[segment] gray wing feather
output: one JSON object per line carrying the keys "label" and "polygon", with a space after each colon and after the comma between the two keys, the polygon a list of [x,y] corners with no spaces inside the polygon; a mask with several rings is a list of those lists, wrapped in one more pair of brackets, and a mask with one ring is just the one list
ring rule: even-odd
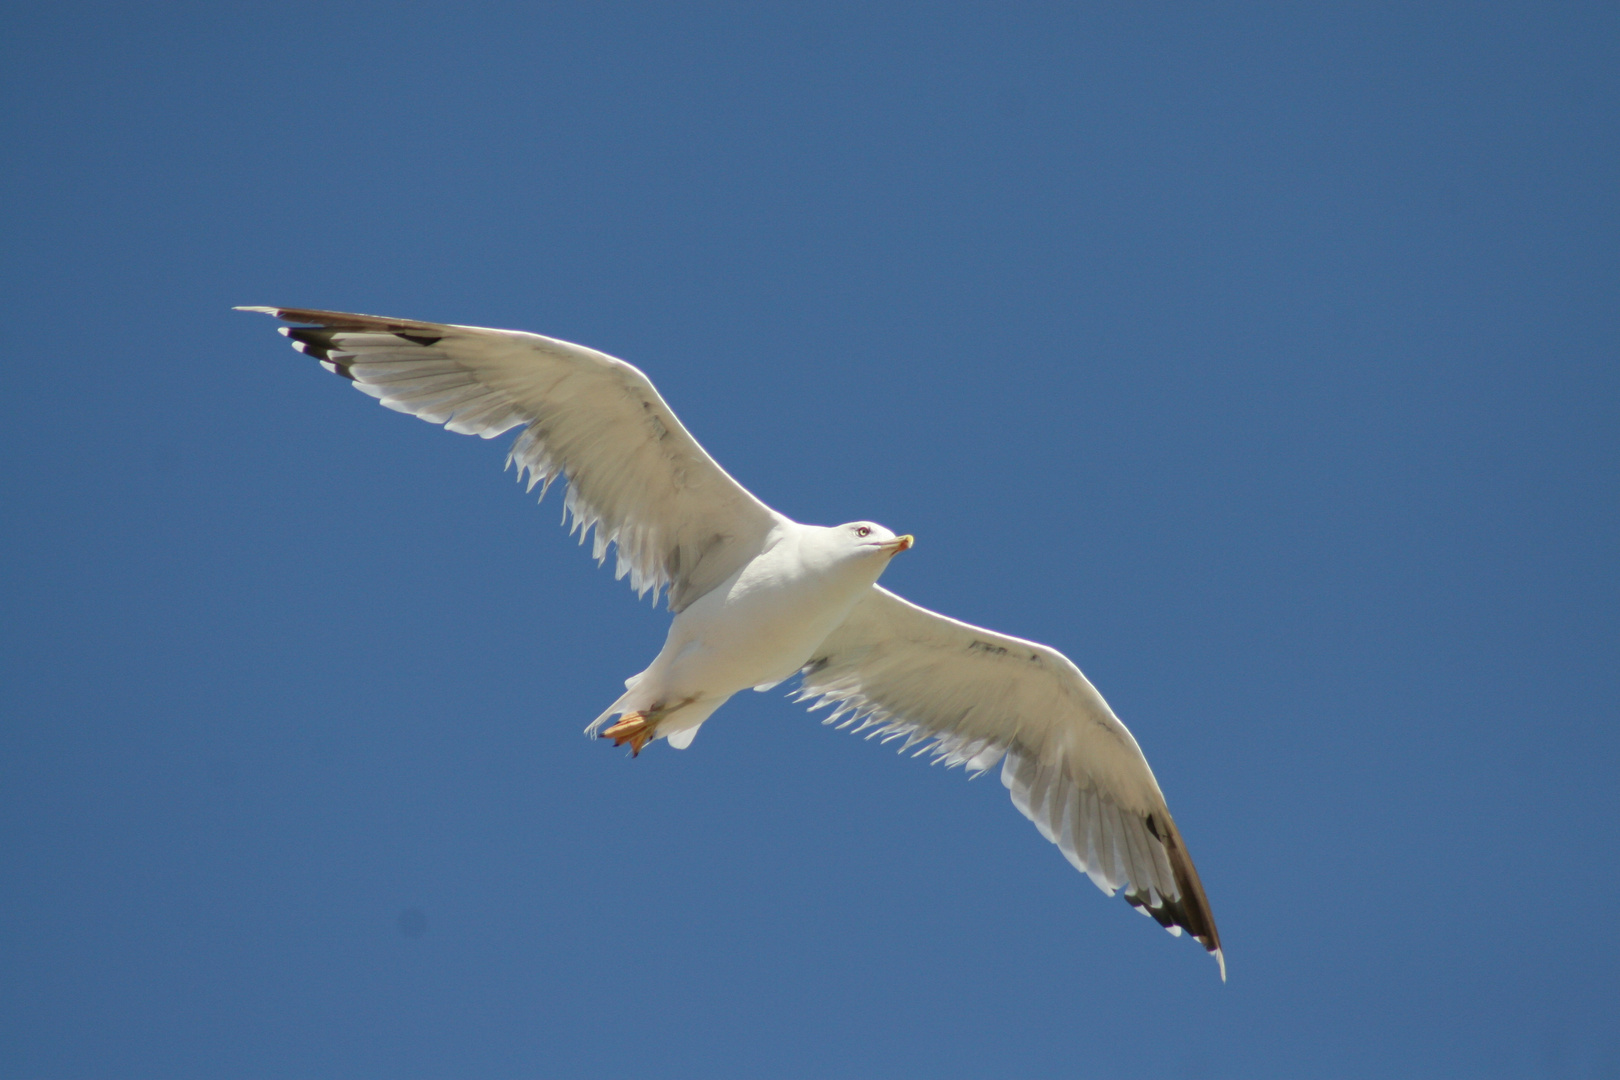
{"label": "gray wing feather", "polygon": [[943,763],[981,773],[1003,760],[1001,777],[1016,807],[1108,896],[1122,890],[1130,903],[1176,935],[1186,929],[1218,959],[1225,979],[1224,954],[1207,898],[1154,777],[1134,738],[1080,671],[1065,656],[1046,646],[996,633],[939,615],[875,585],[840,628],[830,635],[803,670],[798,699],[832,711],[824,722],[888,741],[896,738]]}
{"label": "gray wing feather", "polygon": [[643,373],[625,362],[585,347],[529,333],[306,309],[251,307],[298,325],[281,328],[294,344],[388,408],[485,439],[521,427],[507,459],[531,490],[540,484],[542,499],[553,480],[566,477],[565,513],[572,532],[593,536],[592,554],[600,563],[611,545],[616,548],[616,577],[627,577],[638,595],[667,589],[668,607],[677,613],[756,556],[781,518],[734,480],[693,439]]}

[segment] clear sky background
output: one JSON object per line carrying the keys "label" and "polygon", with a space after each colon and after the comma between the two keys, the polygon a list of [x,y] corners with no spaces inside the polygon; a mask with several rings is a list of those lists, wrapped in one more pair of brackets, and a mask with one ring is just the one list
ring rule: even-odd
{"label": "clear sky background", "polygon": [[[413,1077],[1611,1077],[1620,1075],[1620,733],[1620,11],[1613,3],[1302,5],[67,4],[8,5],[0,29],[4,349],[0,954],[0,1076],[24,1078]],[[1232,972],[1092,888],[1011,806],[998,781],[925,766],[824,727],[777,693],[736,698],[684,753],[660,744],[635,761],[580,732],[657,649],[667,621],[590,563],[500,468],[505,449],[387,412],[300,356],[237,304],[303,305],[534,330],[604,349],[642,367],[710,452],[767,503],[811,523],[873,518],[920,539],[885,582],[923,605],[1062,648],[1087,672],[1141,741],[1204,876]]]}

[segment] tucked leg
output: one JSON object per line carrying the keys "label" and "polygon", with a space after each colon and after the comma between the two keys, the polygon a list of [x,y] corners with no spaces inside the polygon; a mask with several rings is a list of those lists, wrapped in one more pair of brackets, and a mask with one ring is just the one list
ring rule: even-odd
{"label": "tucked leg", "polygon": [[695,697],[686,699],[673,705],[657,705],[650,709],[626,714],[616,723],[600,732],[599,737],[612,739],[616,747],[629,743],[632,749],[632,756],[638,756],[647,743],[657,737],[657,727],[664,718],[695,701]]}
{"label": "tucked leg", "polygon": [[656,732],[656,721],[649,712],[634,712],[626,715],[616,723],[600,732],[599,738],[612,738],[615,746],[621,746],[628,742],[632,748],[632,756],[638,756],[645,744],[653,738]]}

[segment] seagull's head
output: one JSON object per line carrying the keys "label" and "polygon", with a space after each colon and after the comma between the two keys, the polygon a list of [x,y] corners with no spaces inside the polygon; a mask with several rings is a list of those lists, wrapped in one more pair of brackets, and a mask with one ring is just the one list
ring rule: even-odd
{"label": "seagull's head", "polygon": [[800,540],[796,548],[798,564],[815,575],[830,575],[864,587],[876,581],[882,574],[895,554],[911,547],[914,542],[910,535],[898,536],[884,526],[868,521],[858,521],[836,526],[801,526]]}
{"label": "seagull's head", "polygon": [[894,555],[913,546],[915,540],[910,534],[898,536],[886,527],[869,521],[857,521],[837,527],[843,538],[853,551],[866,556],[879,557],[886,561]]}

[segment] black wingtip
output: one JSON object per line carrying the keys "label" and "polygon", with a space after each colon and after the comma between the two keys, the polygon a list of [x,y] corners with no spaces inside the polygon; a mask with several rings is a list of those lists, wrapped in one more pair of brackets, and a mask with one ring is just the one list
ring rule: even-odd
{"label": "black wingtip", "polygon": [[1226,967],[1219,935],[1207,897],[1173,820],[1166,813],[1161,820],[1151,813],[1143,819],[1149,833],[1162,844],[1171,867],[1179,895],[1173,900],[1160,897],[1157,905],[1150,904],[1150,895],[1132,890],[1123,895],[1131,906],[1151,916],[1166,929],[1185,931],[1202,945],[1218,962],[1222,981],[1226,982]]}
{"label": "black wingtip", "polygon": [[1186,850],[1178,829],[1168,815],[1163,823],[1165,835],[1164,844],[1180,895],[1173,905],[1176,925],[1181,926],[1205,947],[1215,958],[1220,966],[1222,982],[1226,980],[1226,967],[1220,937],[1208,899],[1192,861]]}
{"label": "black wingtip", "polygon": [[321,310],[260,306],[238,306],[232,310],[268,314],[297,325],[280,327],[279,332],[290,339],[297,350],[318,359],[327,369],[352,381],[356,379],[348,361],[352,359],[335,338],[342,333],[390,333],[400,339],[425,348],[435,345],[443,339],[443,333],[423,332],[444,329],[437,324]]}
{"label": "black wingtip", "polygon": [[331,371],[351,381],[355,378],[349,366],[343,359],[334,359],[332,354],[334,331],[319,327],[281,327],[280,333],[292,340],[296,349],[319,360]]}

